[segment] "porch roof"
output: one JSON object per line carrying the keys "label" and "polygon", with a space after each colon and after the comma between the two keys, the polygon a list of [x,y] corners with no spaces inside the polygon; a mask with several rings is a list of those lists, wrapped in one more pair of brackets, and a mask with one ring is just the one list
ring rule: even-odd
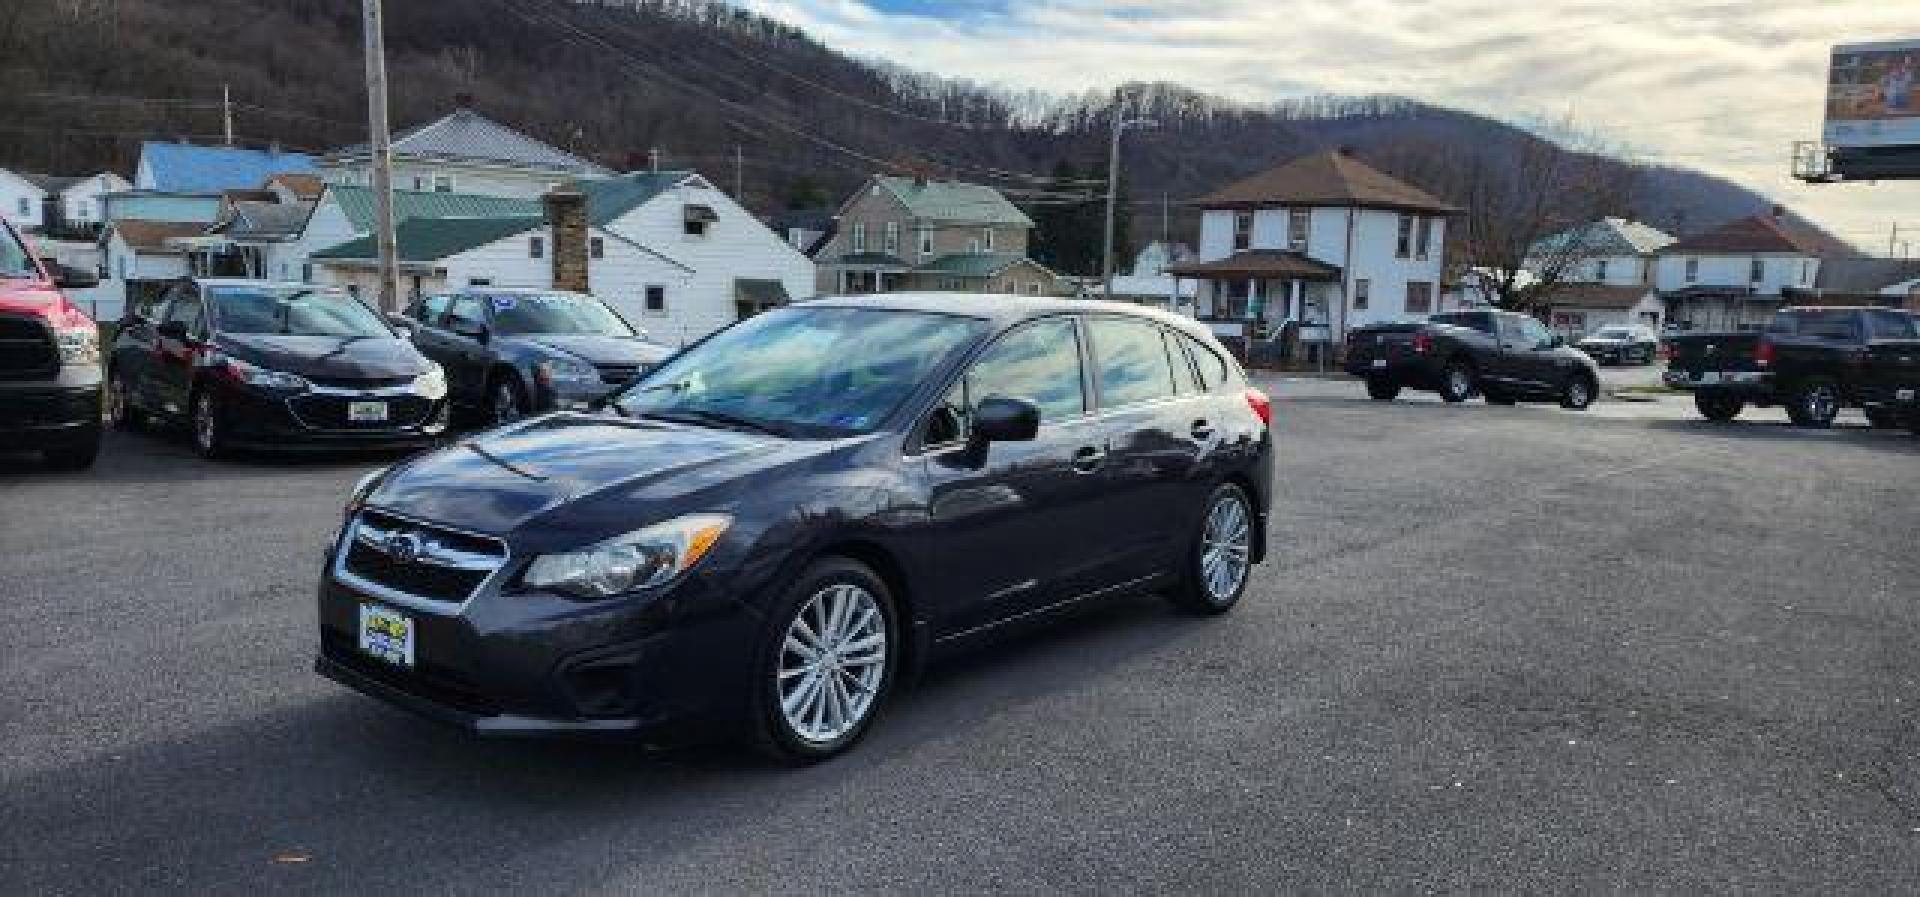
{"label": "porch roof", "polygon": [[1223,259],[1206,262],[1192,262],[1168,266],[1165,273],[1180,277],[1188,277],[1206,280],[1241,279],[1286,279],[1316,281],[1334,281],[1341,277],[1341,269],[1296,251],[1265,249],[1243,250]]}

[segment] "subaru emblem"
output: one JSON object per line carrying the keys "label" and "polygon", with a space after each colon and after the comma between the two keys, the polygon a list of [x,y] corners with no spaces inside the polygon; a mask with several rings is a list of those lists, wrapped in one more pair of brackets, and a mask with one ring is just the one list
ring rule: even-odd
{"label": "subaru emblem", "polygon": [[419,536],[411,533],[394,533],[385,540],[384,549],[391,560],[402,565],[411,564],[419,560],[424,550],[423,542]]}

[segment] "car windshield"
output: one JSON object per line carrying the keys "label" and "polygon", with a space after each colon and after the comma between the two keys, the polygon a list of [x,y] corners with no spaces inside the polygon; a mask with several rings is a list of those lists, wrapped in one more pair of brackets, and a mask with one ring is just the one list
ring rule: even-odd
{"label": "car windshield", "polygon": [[557,334],[584,334],[618,336],[635,336],[634,331],[619,315],[598,300],[587,296],[555,293],[551,294],[531,294],[499,295],[489,297],[493,310],[493,330],[504,335]]}
{"label": "car windshield", "polygon": [[19,278],[38,277],[37,272],[24,245],[8,226],[0,223],[0,277]]}
{"label": "car windshield", "polygon": [[983,320],[942,314],[865,308],[795,306],[767,312],[724,330],[654,370],[617,399],[614,407],[625,414],[673,419],[795,436],[828,437],[868,433],[880,425],[926,378],[989,329]]}
{"label": "car windshield", "polygon": [[1631,338],[1633,333],[1629,330],[1624,328],[1604,328],[1593,334],[1593,338],[1622,340]]}
{"label": "car windshield", "polygon": [[216,328],[226,333],[348,337],[389,337],[392,332],[378,315],[344,291],[318,288],[245,286],[213,288],[210,292]]}

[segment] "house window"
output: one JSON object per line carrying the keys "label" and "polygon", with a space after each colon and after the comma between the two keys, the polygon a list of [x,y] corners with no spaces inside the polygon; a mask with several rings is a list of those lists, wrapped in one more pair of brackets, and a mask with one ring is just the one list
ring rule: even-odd
{"label": "house window", "polygon": [[31,199],[24,197],[17,199],[17,215],[23,219],[30,216],[31,212]]}
{"label": "house window", "polygon": [[454,191],[455,185],[455,181],[453,176],[449,174],[437,174],[433,176],[433,191],[441,193],[450,193]]}
{"label": "house window", "polygon": [[1310,233],[1310,209],[1290,209],[1288,216],[1288,246],[1290,250],[1303,253],[1307,251]]}
{"label": "house window", "polygon": [[983,231],[983,246],[986,251],[991,252],[995,250],[995,231],[991,228],[985,228]]}
{"label": "house window", "polygon": [[1037,296],[1041,295],[1042,291],[1042,285],[1037,282],[1025,284],[1025,291],[1028,295]]}
{"label": "house window", "polygon": [[897,254],[899,250],[899,243],[900,231],[898,222],[885,222],[884,245],[884,251],[891,255]]}
{"label": "house window", "polygon": [[1690,258],[1685,260],[1685,269],[1684,278],[1686,282],[1691,283],[1697,282],[1699,274],[1699,260],[1696,258]]}
{"label": "house window", "polygon": [[534,236],[529,239],[529,257],[535,259],[544,258],[544,237]]}
{"label": "house window", "polygon": [[416,174],[412,179],[412,189],[416,191],[422,191],[426,189],[426,182],[424,177]]}
{"label": "house window", "polygon": [[973,238],[968,241],[968,253],[976,253],[980,252],[980,242],[978,238]]}
{"label": "house window", "polygon": [[1811,266],[1811,262],[1803,259],[1801,268],[1800,281],[1803,286],[1812,286]]}
{"label": "house window", "polygon": [[1764,260],[1757,258],[1751,260],[1750,265],[1749,279],[1751,283],[1760,283],[1764,278]]}
{"label": "house window", "polygon": [[1357,279],[1354,283],[1354,294],[1353,309],[1358,310],[1365,310],[1369,308],[1370,298],[1370,279]]}
{"label": "house window", "polygon": [[117,279],[124,281],[127,279],[127,257],[123,255],[116,257],[116,265]]}
{"label": "house window", "polygon": [[1242,320],[1246,319],[1250,303],[1252,280],[1237,280],[1222,283],[1220,287],[1222,293],[1215,309],[1216,318],[1223,320]]}
{"label": "house window", "polygon": [[930,255],[933,250],[933,237],[931,229],[925,228],[918,229],[918,241],[919,253],[923,256]]}
{"label": "house window", "polygon": [[665,287],[658,285],[648,285],[645,290],[644,309],[649,314],[665,314],[667,309]]}
{"label": "house window", "polygon": [[302,282],[311,283],[313,280],[313,267],[310,263],[302,264],[302,274],[301,278]]}
{"label": "house window", "polygon": [[1420,260],[1428,260],[1431,242],[1433,219],[1422,215],[1418,220],[1416,251],[1416,258]]}
{"label": "house window", "polygon": [[1398,220],[1398,232],[1396,258],[1410,258],[1413,234],[1413,215],[1401,214]]}
{"label": "house window", "polygon": [[852,252],[857,253],[862,253],[866,251],[866,225],[862,222],[855,222],[852,228]]}
{"label": "house window", "polygon": [[1594,279],[1598,282],[1606,282],[1608,275],[1608,261],[1604,259],[1595,261],[1594,272]]}
{"label": "house window", "polygon": [[472,287],[485,287],[492,286],[493,282],[491,278],[477,277],[470,277],[467,284]]}
{"label": "house window", "polygon": [[1432,304],[1433,285],[1429,282],[1411,281],[1407,283],[1406,310],[1409,314],[1425,314],[1431,312]]}
{"label": "house window", "polygon": [[605,245],[604,238],[598,237],[594,237],[589,239],[589,253],[591,258],[596,259],[601,259],[605,257]]}
{"label": "house window", "polygon": [[1246,250],[1250,248],[1253,229],[1254,215],[1251,211],[1233,212],[1233,247],[1235,251]]}

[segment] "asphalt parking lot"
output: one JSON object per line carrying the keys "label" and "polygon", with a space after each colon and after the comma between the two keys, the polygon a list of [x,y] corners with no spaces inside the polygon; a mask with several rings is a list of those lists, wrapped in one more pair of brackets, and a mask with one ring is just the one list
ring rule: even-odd
{"label": "asphalt parking lot", "polygon": [[1207,621],[1175,616],[1153,597],[1124,600],[937,670],[899,700],[855,754],[815,768],[781,771],[731,749],[648,757],[616,746],[472,742],[313,676],[312,588],[341,495],[374,458],[203,464],[180,443],[115,435],[96,471],[65,476],[6,462],[0,497],[0,893],[628,891],[652,892],[1450,890],[1913,891],[1920,875],[1920,439],[1854,425],[1808,434],[1761,415],[1727,427],[1608,403],[1585,416],[1550,407],[1367,401],[1353,382],[1275,380],[1281,444],[1272,558],[1235,614]]}

